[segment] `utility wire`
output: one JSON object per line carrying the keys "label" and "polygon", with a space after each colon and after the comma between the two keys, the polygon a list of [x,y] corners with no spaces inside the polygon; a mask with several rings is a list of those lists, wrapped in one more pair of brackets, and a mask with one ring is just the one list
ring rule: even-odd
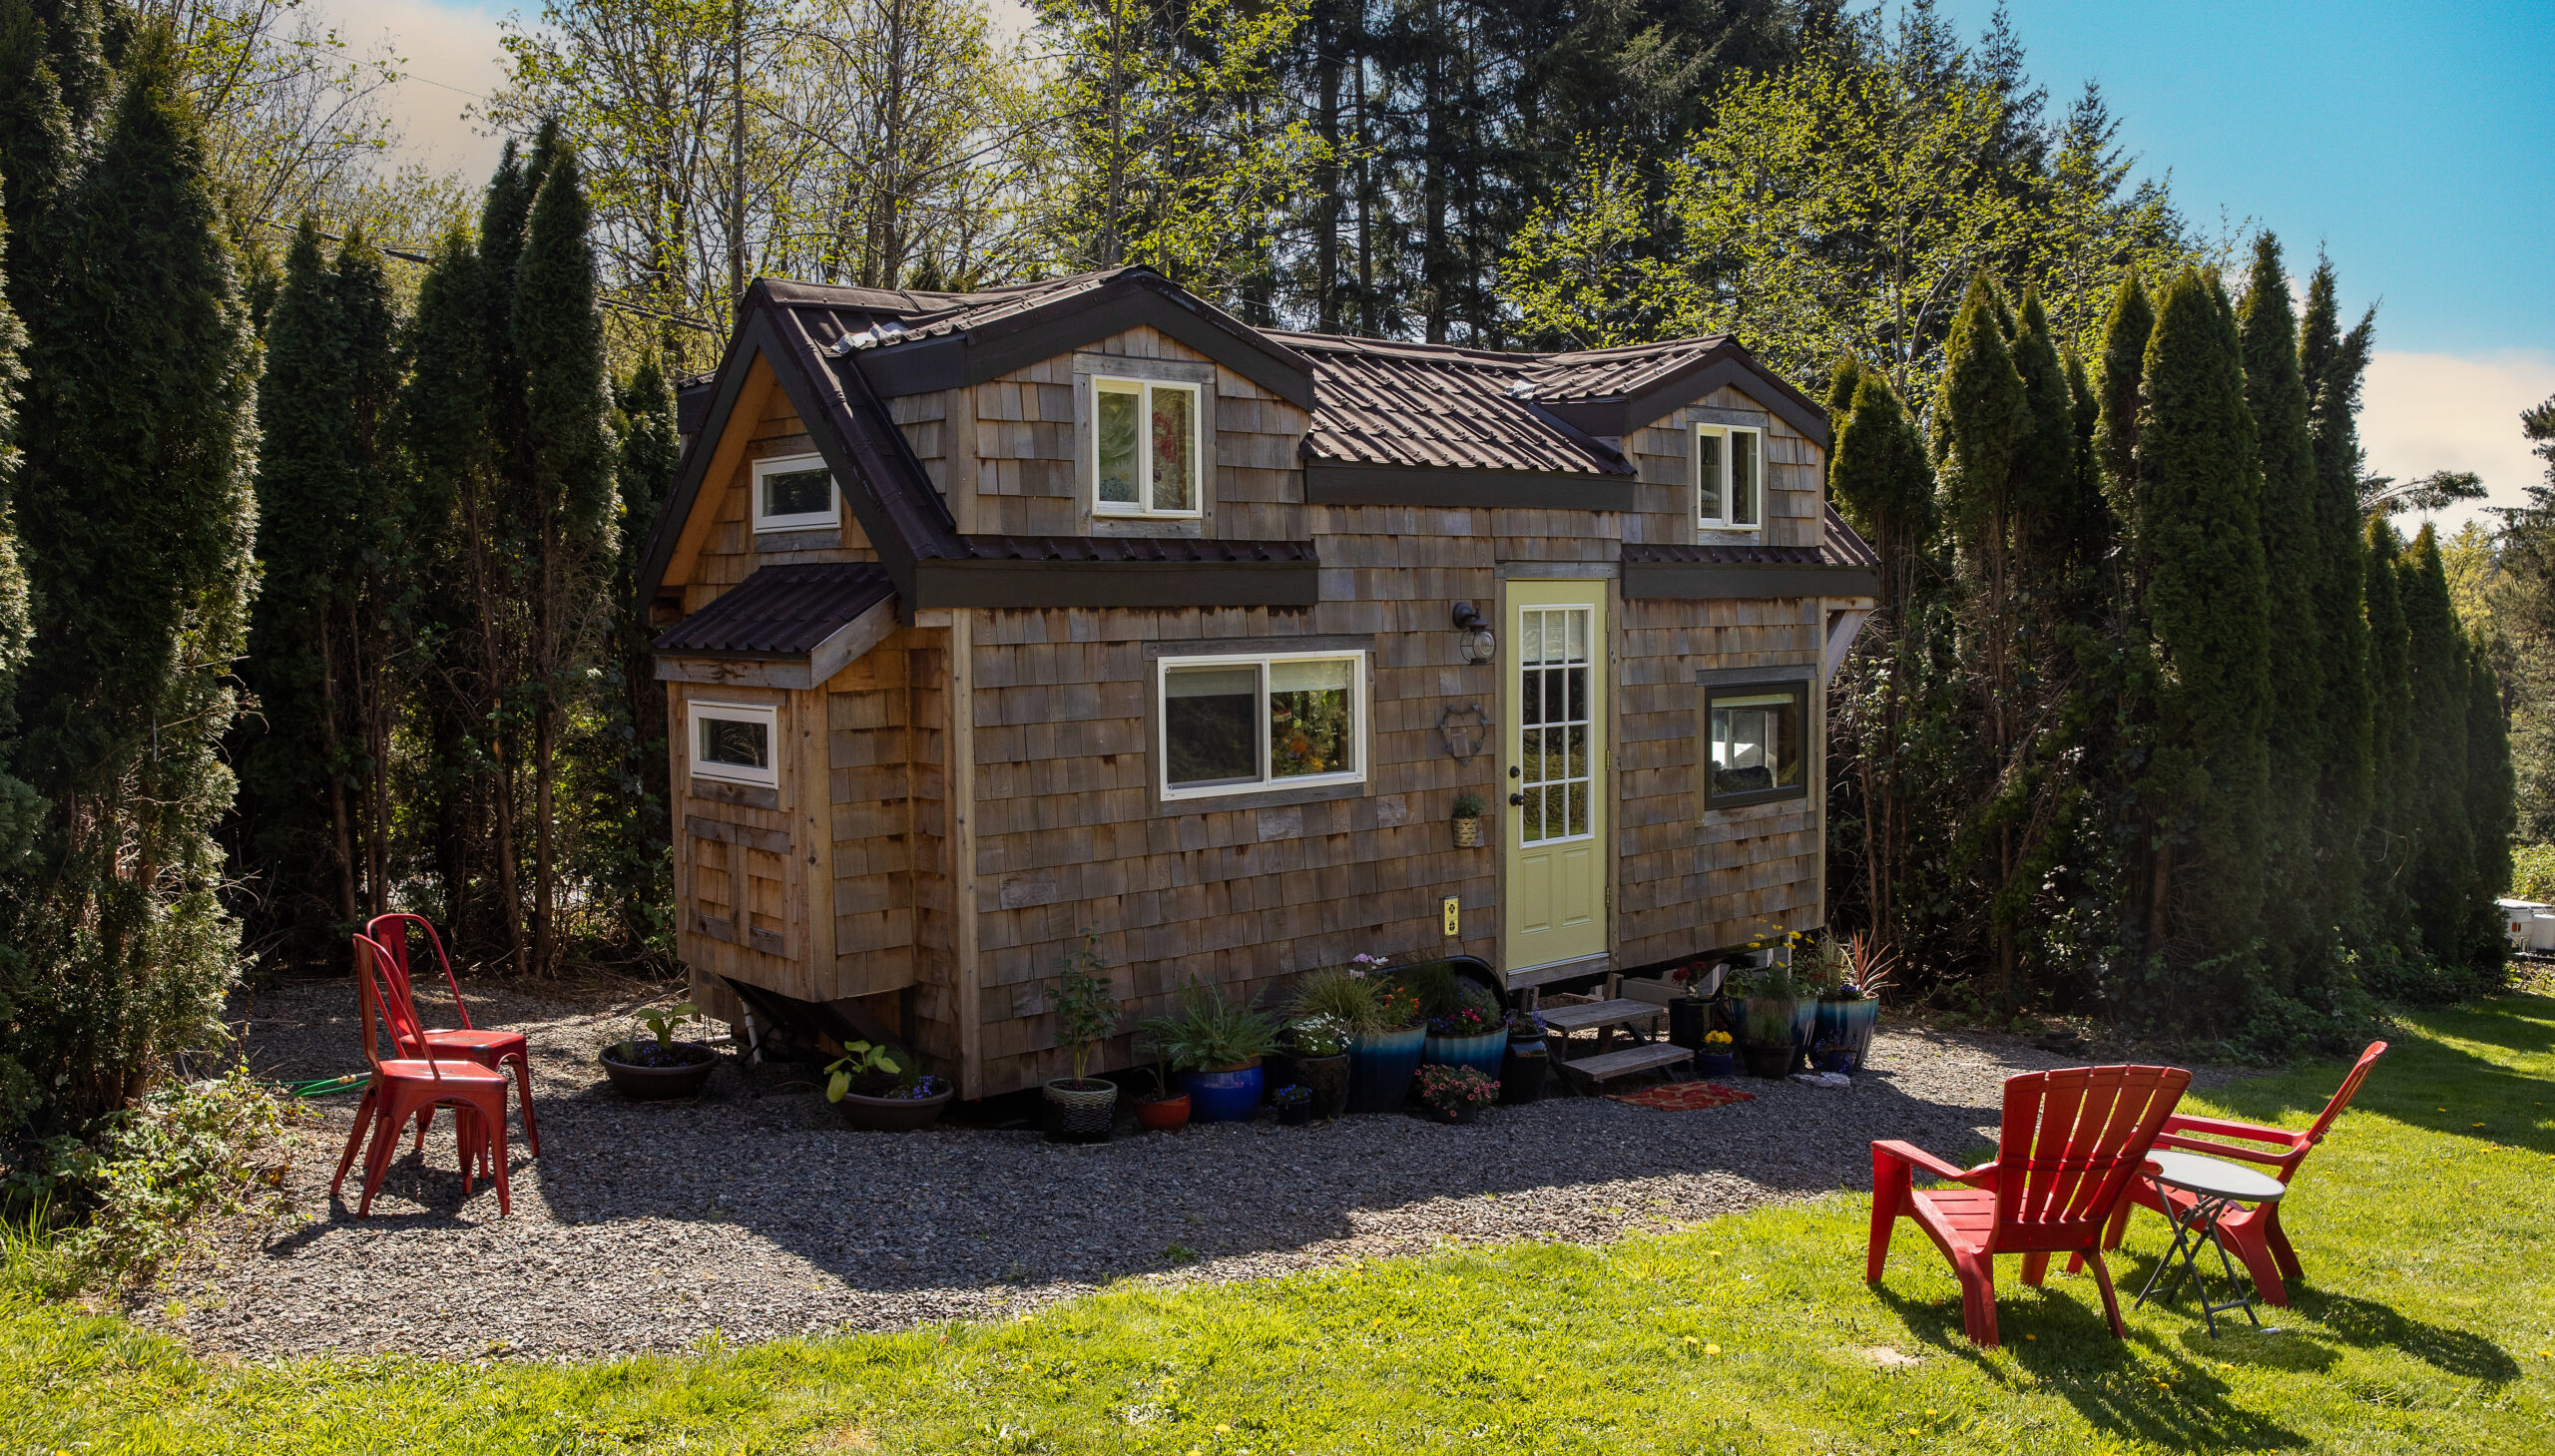
{"label": "utility wire", "polygon": [[[720,329],[707,321],[606,296],[599,296],[598,302],[603,307],[716,335]],[[411,249],[393,245],[375,243],[384,255],[419,264],[430,264],[435,260],[431,255]],[[269,219],[259,219],[259,225],[285,233],[296,233],[298,229]],[[324,241],[342,243],[343,236],[319,232],[315,235]]]}

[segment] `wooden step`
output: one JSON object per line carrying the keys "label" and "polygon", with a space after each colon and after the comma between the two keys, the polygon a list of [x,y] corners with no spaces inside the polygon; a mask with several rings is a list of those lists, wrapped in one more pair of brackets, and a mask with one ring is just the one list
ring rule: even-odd
{"label": "wooden step", "polygon": [[1672,1044],[1658,1043],[1636,1046],[1558,1065],[1588,1081],[1600,1083],[1619,1077],[1662,1067],[1684,1061],[1694,1055],[1690,1049]]}
{"label": "wooden step", "polygon": [[1630,997],[1590,1003],[1541,1007],[1539,1013],[1550,1030],[1566,1035],[1581,1030],[1664,1016],[1666,1007]]}

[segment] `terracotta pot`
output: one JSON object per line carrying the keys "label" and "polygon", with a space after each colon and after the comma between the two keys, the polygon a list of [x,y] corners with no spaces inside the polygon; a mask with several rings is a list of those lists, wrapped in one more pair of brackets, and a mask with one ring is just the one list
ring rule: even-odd
{"label": "terracotta pot", "polygon": [[684,1065],[662,1067],[616,1060],[614,1055],[632,1044],[625,1043],[606,1048],[598,1058],[613,1086],[627,1099],[639,1101],[672,1100],[697,1096],[720,1061],[718,1052],[698,1042],[677,1042],[672,1045],[692,1050],[698,1059]]}
{"label": "terracotta pot", "polygon": [[1106,1143],[1113,1132],[1118,1091],[1114,1084],[1100,1079],[1057,1079],[1044,1084],[1043,1124],[1048,1141],[1075,1144]]}
{"label": "terracotta pot", "polygon": [[937,1121],[954,1097],[954,1088],[949,1088],[932,1097],[919,1099],[871,1097],[848,1092],[832,1106],[846,1126],[857,1131],[884,1132],[905,1132],[926,1128]]}
{"label": "terracotta pot", "polygon": [[1184,1092],[1166,1097],[1158,1095],[1139,1100],[1136,1109],[1140,1125],[1150,1131],[1173,1132],[1185,1127],[1190,1119],[1192,1103],[1189,1095]]}

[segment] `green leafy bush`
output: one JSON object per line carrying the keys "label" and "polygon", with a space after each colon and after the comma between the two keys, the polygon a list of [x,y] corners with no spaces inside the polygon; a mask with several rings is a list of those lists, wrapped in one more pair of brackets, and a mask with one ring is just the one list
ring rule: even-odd
{"label": "green leafy bush", "polygon": [[2513,897],[2543,902],[2555,901],[2555,844],[2531,844],[2516,847],[2513,854],[2513,875],[2509,893]]}

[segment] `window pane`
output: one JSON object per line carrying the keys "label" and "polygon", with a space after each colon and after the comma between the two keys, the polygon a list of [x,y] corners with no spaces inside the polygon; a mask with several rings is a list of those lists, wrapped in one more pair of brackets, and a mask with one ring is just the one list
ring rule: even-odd
{"label": "window pane", "polygon": [[1354,748],[1350,686],[1352,660],[1279,662],[1271,665],[1270,729],[1272,776],[1279,778],[1351,771]]}
{"label": "window pane", "polygon": [[1758,522],[1761,435],[1753,431],[1734,431],[1730,437],[1732,472],[1732,520],[1734,525],[1755,526]]}
{"label": "window pane", "polygon": [[1567,625],[1567,661],[1578,663],[1588,661],[1590,617],[1589,612],[1573,609],[1565,614]]}
{"label": "window pane", "polygon": [[705,762],[760,769],[770,768],[768,725],[759,721],[749,721],[703,716],[700,720],[700,759]]}
{"label": "window pane", "polygon": [[1174,669],[1166,670],[1165,729],[1168,785],[1175,788],[1252,781],[1260,779],[1258,730],[1259,673],[1255,667]]}
{"label": "window pane", "polygon": [[1158,387],[1151,390],[1152,412],[1151,426],[1154,509],[1160,511],[1187,511],[1197,508],[1195,428],[1196,394],[1189,389]]}
{"label": "window pane", "polygon": [[829,514],[832,506],[830,473],[825,468],[768,473],[763,477],[764,498],[763,515],[766,518]]}
{"label": "window pane", "polygon": [[1542,656],[1542,644],[1541,639],[1542,613],[1529,610],[1520,613],[1519,628],[1519,662],[1526,664],[1540,663]]}
{"label": "window pane", "polygon": [[1805,761],[1803,738],[1805,703],[1798,692],[1741,694],[1712,700],[1710,712],[1710,791],[1714,794],[1741,794],[1800,785]]}
{"label": "window pane", "polygon": [[1138,467],[1138,446],[1141,397],[1136,392],[1104,386],[1095,388],[1098,498],[1103,503],[1139,506]]}
{"label": "window pane", "polygon": [[1588,784],[1575,780],[1567,785],[1568,802],[1566,834],[1579,835],[1589,832],[1587,793]]}
{"label": "window pane", "polygon": [[1723,517],[1723,436],[1718,432],[1698,431],[1696,447],[1698,470],[1698,518],[1707,523],[1719,522]]}

